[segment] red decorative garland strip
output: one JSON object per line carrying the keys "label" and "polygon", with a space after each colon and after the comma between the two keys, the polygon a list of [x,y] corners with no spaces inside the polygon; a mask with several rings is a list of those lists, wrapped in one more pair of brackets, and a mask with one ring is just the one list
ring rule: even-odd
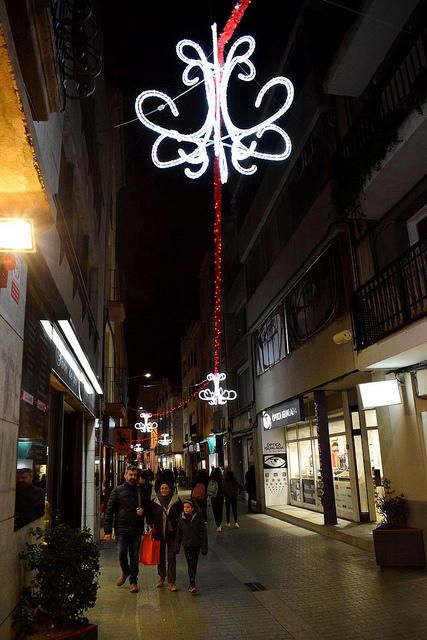
{"label": "red decorative garland strip", "polygon": [[233,35],[251,1],[252,0],[242,0],[241,2],[237,2],[218,40],[218,59],[220,64],[222,64],[224,60],[224,48]]}
{"label": "red decorative garland strip", "polygon": [[206,379],[198,388],[195,392],[190,395],[177,405],[163,412],[153,413],[152,412],[151,417],[162,417],[170,414],[183,407],[187,404],[197,395],[198,395],[199,391],[206,387],[210,383]]}
{"label": "red decorative garland strip", "polygon": [[222,293],[221,289],[222,281],[222,243],[221,234],[222,224],[221,220],[222,216],[222,193],[220,171],[220,158],[215,156],[214,161],[214,264],[215,268],[214,279],[214,372],[216,375],[219,371],[221,336],[221,324],[222,308],[221,299]]}
{"label": "red decorative garland strip", "polygon": [[[221,338],[222,299],[222,240],[221,236],[222,226],[222,192],[220,172],[220,158],[215,155],[214,162],[214,275],[214,374],[219,373]],[[251,1],[252,0],[243,0],[236,4],[217,42],[218,57],[218,61],[221,66],[224,62],[224,48],[233,35],[245,12]]]}

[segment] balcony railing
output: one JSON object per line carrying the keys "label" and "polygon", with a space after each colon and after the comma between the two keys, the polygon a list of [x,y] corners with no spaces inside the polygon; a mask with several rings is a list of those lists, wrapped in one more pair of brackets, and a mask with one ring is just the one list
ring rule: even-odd
{"label": "balcony railing", "polygon": [[[427,37],[425,27],[421,20],[418,25],[405,34],[405,38],[391,54],[388,61],[372,80],[362,99],[363,104],[348,133],[337,150],[336,157],[336,166],[341,188],[347,195],[348,202],[343,203],[349,207],[362,186],[364,177],[368,175],[370,170],[381,162],[389,149],[397,140],[398,128],[411,111],[421,108],[426,96],[427,70]],[[359,181],[355,177],[355,171],[359,175]]]}
{"label": "balcony railing", "polygon": [[427,242],[421,241],[371,279],[354,293],[353,304],[353,317],[356,340],[356,346],[358,350],[368,347],[386,336],[419,319],[427,314]]}
{"label": "balcony railing", "polygon": [[51,0],[51,5],[56,43],[58,60],[64,92],[67,98],[78,99],[85,99],[94,93],[96,86],[96,81],[102,71],[102,59],[99,42],[99,33],[91,0]]}

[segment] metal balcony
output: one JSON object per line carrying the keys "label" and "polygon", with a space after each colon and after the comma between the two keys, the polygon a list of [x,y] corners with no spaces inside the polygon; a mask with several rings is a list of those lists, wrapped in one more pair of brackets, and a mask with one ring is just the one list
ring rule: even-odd
{"label": "metal balcony", "polygon": [[421,241],[376,275],[354,293],[352,309],[355,334],[356,348],[360,350],[365,348],[421,318],[427,314],[427,243]]}
{"label": "metal balcony", "polygon": [[[335,159],[338,181],[337,185],[342,197],[344,207],[350,210],[355,204],[362,188],[364,191],[361,206],[366,217],[375,219],[381,216],[419,180],[425,170],[420,154],[427,136],[426,119],[422,112],[422,106],[426,98],[427,74],[427,36],[425,27],[421,22],[398,43],[372,81],[361,99],[361,109],[355,117],[350,129],[337,150]],[[404,167],[411,167],[406,172]]]}
{"label": "metal balcony", "polygon": [[96,81],[102,70],[102,60],[99,31],[96,21],[92,0],[51,0],[51,7],[56,43],[58,63],[60,68],[61,80],[65,96],[69,98],[81,100],[90,96],[94,93],[96,86]]}

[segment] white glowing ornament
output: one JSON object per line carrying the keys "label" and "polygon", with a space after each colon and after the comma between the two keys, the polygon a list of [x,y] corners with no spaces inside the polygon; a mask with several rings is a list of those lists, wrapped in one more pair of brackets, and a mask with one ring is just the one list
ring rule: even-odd
{"label": "white glowing ornament", "polygon": [[139,415],[140,418],[142,418],[142,422],[138,422],[134,425],[137,430],[144,432],[151,433],[152,431],[157,429],[158,425],[156,422],[150,422],[148,419],[152,417],[152,414],[144,411],[142,411]]}
{"label": "white glowing ornament", "polygon": [[161,435],[161,437],[157,440],[157,444],[159,444],[165,446],[166,446],[172,443],[172,439],[167,432]]}
{"label": "white glowing ornament", "polygon": [[[221,183],[228,182],[228,167],[225,149],[230,148],[232,166],[241,174],[249,175],[256,172],[257,166],[253,163],[248,166],[241,164],[251,158],[275,161],[280,161],[289,157],[292,147],[288,134],[275,123],[290,107],[295,93],[290,79],[281,76],[273,78],[262,87],[255,100],[255,108],[260,107],[267,92],[276,85],[283,85],[286,90],[286,99],[280,108],[272,115],[262,122],[246,129],[238,127],[232,120],[228,108],[227,93],[229,80],[236,66],[240,67],[239,79],[248,82],[255,78],[256,70],[250,58],[255,48],[255,40],[250,36],[242,36],[232,46],[223,65],[219,65],[218,56],[216,24],[212,28],[213,50],[213,62],[209,61],[199,44],[187,39],[182,40],[176,45],[177,56],[187,64],[182,76],[183,84],[192,87],[204,81],[207,104],[206,119],[199,129],[186,135],[174,129],[167,129],[151,121],[143,111],[144,103],[147,99],[156,98],[162,102],[155,111],[168,107],[175,119],[180,114],[174,99],[162,92],[155,90],[144,91],[136,99],[135,108],[138,118],[145,126],[159,134],[152,148],[152,160],[157,167],[166,168],[186,164],[184,172],[187,177],[195,179],[201,176],[206,170],[209,164],[208,147],[213,145],[215,156],[219,158]],[[282,139],[282,150],[276,153],[269,153],[258,150],[258,143],[266,132],[273,132]],[[169,139],[184,143],[185,149],[179,145],[176,158],[169,160],[162,160],[159,156],[159,148],[164,141]],[[184,52],[185,48],[194,50],[196,56],[192,57]]]}
{"label": "white glowing ornament", "polygon": [[207,388],[203,389],[199,392],[199,399],[207,401],[211,405],[223,405],[228,401],[236,399],[237,395],[236,391],[224,389],[219,384],[226,379],[226,373],[210,373],[206,376],[208,381],[213,381],[214,389],[212,390]]}
{"label": "white glowing ornament", "polygon": [[132,445],[132,449],[133,449],[135,453],[141,453],[145,450],[144,449],[142,444],[134,444],[136,445]]}

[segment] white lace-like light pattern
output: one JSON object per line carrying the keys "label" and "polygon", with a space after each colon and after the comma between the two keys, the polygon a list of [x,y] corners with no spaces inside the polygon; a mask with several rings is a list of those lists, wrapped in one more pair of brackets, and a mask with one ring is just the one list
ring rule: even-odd
{"label": "white lace-like light pattern", "polygon": [[[153,90],[144,91],[136,98],[135,107],[137,117],[148,128],[160,134],[152,147],[152,160],[157,167],[166,168],[183,164],[187,165],[184,171],[187,177],[195,179],[201,176],[206,170],[209,164],[208,148],[213,144],[215,156],[220,158],[221,183],[228,182],[228,167],[225,147],[231,148],[231,164],[239,173],[247,175],[254,174],[258,167],[253,163],[248,166],[243,163],[251,158],[274,161],[280,161],[289,157],[292,149],[291,141],[287,133],[275,123],[289,108],[293,100],[294,92],[292,82],[286,77],[274,77],[261,88],[255,100],[255,108],[260,107],[267,92],[278,84],[286,87],[286,98],[282,106],[264,121],[246,129],[238,127],[232,120],[228,109],[227,92],[230,79],[237,65],[242,69],[237,77],[242,81],[249,82],[255,78],[256,70],[250,58],[255,48],[255,40],[250,36],[243,36],[233,44],[222,67],[218,61],[216,24],[212,28],[214,57],[211,64],[200,46],[193,41],[186,39],[179,42],[176,48],[177,56],[187,64],[182,76],[183,83],[190,88],[204,81],[207,104],[207,111],[205,121],[198,130],[188,134],[182,133],[174,129],[168,129],[152,122],[144,111],[144,103],[149,99],[158,99],[161,103],[155,111],[168,107],[175,119],[180,115],[175,100],[161,91]],[[259,142],[266,132],[275,132],[282,140],[282,150],[276,153],[269,153],[258,149]],[[176,140],[177,143],[185,143],[186,149],[178,146],[176,158],[169,160],[161,160],[159,153],[160,147],[166,139]],[[185,54],[188,49],[193,52],[193,56]]]}
{"label": "white lace-like light pattern", "polygon": [[209,373],[206,380],[213,381],[214,387],[213,391],[207,388],[203,389],[199,392],[199,399],[206,401],[211,405],[223,405],[228,401],[236,399],[237,395],[236,391],[224,389],[218,384],[226,379],[226,373]]}
{"label": "white lace-like light pattern", "polygon": [[150,433],[154,430],[156,430],[158,426],[158,422],[150,422],[149,419],[152,415],[151,413],[142,411],[144,412],[140,412],[139,417],[142,418],[142,422],[138,422],[134,424],[135,429],[139,430],[142,432]]}

